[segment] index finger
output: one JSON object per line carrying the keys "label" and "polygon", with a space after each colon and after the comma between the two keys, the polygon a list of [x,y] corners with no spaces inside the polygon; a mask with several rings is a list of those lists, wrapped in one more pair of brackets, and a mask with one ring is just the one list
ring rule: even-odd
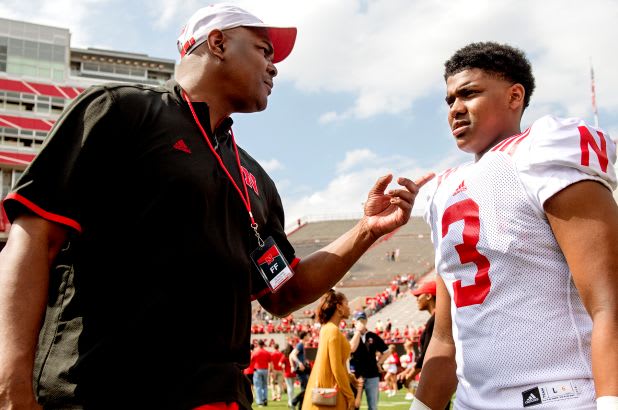
{"label": "index finger", "polygon": [[407,188],[412,192],[416,192],[424,185],[435,177],[435,172],[429,172],[413,182],[410,179],[402,177],[398,178],[398,183],[403,186]]}

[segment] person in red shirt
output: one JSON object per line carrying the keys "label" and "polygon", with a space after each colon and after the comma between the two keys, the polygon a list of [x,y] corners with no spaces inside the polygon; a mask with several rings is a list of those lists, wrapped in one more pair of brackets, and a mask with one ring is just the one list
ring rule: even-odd
{"label": "person in red shirt", "polygon": [[[254,371],[253,360],[250,360],[248,367],[243,370],[243,374],[247,377],[251,384],[252,393],[254,393],[253,378]],[[252,342],[250,346],[251,356],[253,353],[253,349],[254,351],[255,346]]]}
{"label": "person in red shirt", "polygon": [[265,342],[262,340],[258,340],[258,348],[254,350],[251,357],[251,361],[253,364],[254,369],[253,378],[253,382],[256,393],[256,401],[259,406],[263,406],[267,405],[268,397],[268,391],[267,387],[268,383],[268,375],[271,363],[271,354],[265,348]]}
{"label": "person in red shirt", "polygon": [[296,377],[296,373],[292,370],[292,366],[289,359],[289,356],[293,349],[293,343],[288,344],[283,353],[283,357],[281,358],[280,363],[283,368],[283,372],[285,380],[286,386],[286,392],[288,399],[288,408],[294,408],[292,401],[294,397],[294,385]]}
{"label": "person in red shirt", "polygon": [[279,350],[279,344],[274,344],[274,350],[271,354],[271,369],[272,391],[273,401],[280,401],[284,375],[283,372],[282,362],[285,358],[284,354]]}

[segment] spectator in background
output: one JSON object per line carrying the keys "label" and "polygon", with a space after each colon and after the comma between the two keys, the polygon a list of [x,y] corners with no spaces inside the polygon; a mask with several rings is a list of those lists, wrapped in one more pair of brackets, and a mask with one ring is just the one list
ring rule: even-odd
{"label": "spectator in background", "polygon": [[415,362],[415,357],[413,348],[413,344],[411,340],[406,340],[404,343],[404,348],[406,353],[400,357],[400,361],[402,370],[397,374],[397,380],[402,383],[404,387],[408,390],[405,397],[406,400],[412,400],[414,397],[414,376],[412,376],[414,372]]}
{"label": "spectator in background", "polygon": [[258,348],[254,350],[251,357],[251,361],[254,367],[253,382],[256,394],[256,403],[260,406],[266,406],[268,399],[268,376],[271,365],[271,354],[265,348],[265,342],[261,338],[258,342]]}
{"label": "spectator in background", "polygon": [[375,329],[376,334],[380,335],[384,330],[384,325],[381,319],[376,320]]}
{"label": "spectator in background", "polygon": [[[316,387],[337,388],[336,406],[331,408],[338,410],[353,410],[355,406],[355,398],[351,388],[351,383],[356,384],[356,380],[351,378],[347,368],[347,362],[350,355],[350,344],[339,328],[339,323],[350,316],[350,309],[346,296],[342,293],[331,289],[322,297],[316,310],[317,320],[322,324],[319,336],[318,348],[308,384],[311,388]],[[313,410],[323,408],[311,402],[311,393],[312,389],[308,389],[301,410]]]}
{"label": "spectator in background", "polygon": [[392,323],[390,318],[388,318],[387,321],[385,328],[385,331],[390,332],[391,332],[392,328]]}
{"label": "spectator in background", "polygon": [[355,377],[364,379],[363,389],[365,393],[369,410],[377,410],[379,395],[379,384],[381,372],[381,366],[384,361],[389,355],[388,348],[382,338],[367,329],[367,317],[363,311],[355,315],[355,332],[350,342],[352,354],[350,366],[354,369]]}
{"label": "spectator in background", "polygon": [[393,343],[388,346],[389,355],[384,362],[384,365],[386,373],[384,378],[387,385],[387,396],[390,397],[394,396],[397,392],[397,374],[399,371],[400,366],[400,362],[398,354],[396,351],[396,347]]}
{"label": "spectator in background", "polygon": [[294,391],[294,386],[296,375],[293,370],[289,358],[291,351],[292,353],[293,348],[291,344],[288,344],[283,352],[283,356],[280,360],[280,364],[283,368],[283,372],[286,385],[286,392],[288,404],[288,407],[292,409],[296,406],[293,405]]}
{"label": "spectator in background", "polygon": [[298,380],[300,385],[300,391],[294,398],[292,401],[292,406],[302,408],[304,396],[310,372],[310,366],[305,354],[307,347],[310,341],[311,335],[306,331],[301,331],[299,334],[299,341],[289,356],[290,362]]}
{"label": "spectator in background", "polygon": [[279,345],[275,343],[273,352],[271,352],[271,371],[272,389],[272,393],[273,401],[281,401],[282,389],[284,378],[282,363],[284,361],[285,357],[279,349]]}
{"label": "spectator in background", "polygon": [[[431,315],[426,323],[423,331],[420,336],[419,345],[420,343],[419,354],[413,369],[406,370],[397,377],[401,380],[413,380],[421,371],[423,365],[426,352],[433,334],[435,317],[436,297],[436,281],[429,281],[421,284],[417,289],[413,290],[412,294],[417,297],[417,306],[420,311],[426,311]],[[446,410],[450,409],[450,401],[446,406]]]}

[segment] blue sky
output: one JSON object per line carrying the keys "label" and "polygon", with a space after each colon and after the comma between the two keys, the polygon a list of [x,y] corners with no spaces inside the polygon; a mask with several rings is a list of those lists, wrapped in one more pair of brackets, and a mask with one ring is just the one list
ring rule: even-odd
{"label": "blue sky", "polygon": [[[269,172],[279,188],[290,225],[299,217],[342,216],[359,215],[367,192],[378,176],[389,172],[414,178],[429,170],[437,171],[470,159],[456,149],[447,125],[442,74],[443,63],[457,49],[472,41],[505,41],[526,51],[533,65],[537,88],[523,120],[524,127],[540,116],[550,113],[563,116],[578,116],[593,122],[590,92],[590,60],[594,64],[600,124],[615,139],[618,135],[618,53],[614,42],[618,39],[618,2],[614,0],[468,0],[247,0],[232,1],[269,23],[298,27],[298,38],[295,49],[288,59],[278,65],[279,73],[266,112],[234,116],[236,138]],[[151,56],[178,60],[175,42],[180,29],[193,11],[214,1],[174,0],[53,0],[0,0],[0,16],[69,28],[73,47],[93,47],[145,53]]]}

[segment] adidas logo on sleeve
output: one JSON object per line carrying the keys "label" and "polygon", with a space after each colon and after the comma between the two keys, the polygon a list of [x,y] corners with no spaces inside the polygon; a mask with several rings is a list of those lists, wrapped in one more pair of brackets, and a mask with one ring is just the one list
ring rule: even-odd
{"label": "adidas logo on sleeve", "polygon": [[542,403],[542,401],[540,397],[540,392],[537,386],[535,388],[522,392],[523,400],[523,406],[526,407],[533,406]]}

